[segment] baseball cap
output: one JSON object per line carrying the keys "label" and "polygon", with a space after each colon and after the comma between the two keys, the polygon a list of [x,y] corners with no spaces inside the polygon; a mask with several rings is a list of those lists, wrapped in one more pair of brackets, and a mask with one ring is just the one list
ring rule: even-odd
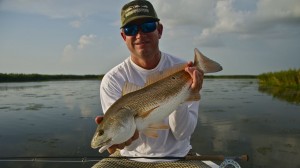
{"label": "baseball cap", "polygon": [[150,2],[146,0],[134,0],[124,5],[121,10],[121,28],[122,28],[127,24],[132,21],[137,19],[144,18],[150,19],[155,21],[159,21],[160,20],[157,16],[156,12],[154,8]]}

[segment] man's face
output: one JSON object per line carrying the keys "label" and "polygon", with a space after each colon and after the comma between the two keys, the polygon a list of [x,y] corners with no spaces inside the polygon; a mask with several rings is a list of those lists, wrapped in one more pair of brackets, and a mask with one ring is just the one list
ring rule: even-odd
{"label": "man's face", "polygon": [[[121,32],[121,35],[125,42],[132,56],[142,58],[148,58],[159,52],[159,48],[158,46],[162,33],[162,29],[163,29],[161,24],[155,23],[157,24],[157,28],[152,32],[147,33],[143,33],[140,27],[137,34],[133,36],[129,36],[125,35],[124,31]],[[135,24],[139,25],[148,21],[144,19],[140,19],[138,20],[133,21],[129,24]]]}

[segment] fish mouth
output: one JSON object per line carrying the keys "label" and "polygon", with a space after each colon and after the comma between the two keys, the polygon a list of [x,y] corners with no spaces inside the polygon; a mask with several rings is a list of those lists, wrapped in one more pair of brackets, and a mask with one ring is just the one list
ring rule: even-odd
{"label": "fish mouth", "polygon": [[101,143],[97,144],[96,141],[97,140],[93,140],[91,144],[91,146],[94,150],[95,149],[99,147],[101,147],[105,145],[110,144],[108,143],[112,140],[110,137],[109,139]]}

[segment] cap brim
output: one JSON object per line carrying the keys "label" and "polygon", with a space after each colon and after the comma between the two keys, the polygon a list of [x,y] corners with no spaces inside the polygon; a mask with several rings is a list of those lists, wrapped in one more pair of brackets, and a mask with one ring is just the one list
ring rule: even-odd
{"label": "cap brim", "polygon": [[129,18],[131,19],[125,20],[127,21],[123,23],[123,26],[122,24],[120,28],[122,28],[131,22],[138,19],[147,19],[157,21],[161,20],[155,17],[149,16],[135,16],[133,17]]}

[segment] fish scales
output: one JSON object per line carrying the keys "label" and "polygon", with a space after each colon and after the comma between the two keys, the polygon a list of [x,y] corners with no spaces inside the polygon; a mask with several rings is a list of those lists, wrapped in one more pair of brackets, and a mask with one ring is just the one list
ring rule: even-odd
{"label": "fish scales", "polygon": [[181,71],[177,73],[158,82],[154,84],[149,85],[147,88],[130,93],[124,96],[130,97],[130,101],[126,101],[126,103],[125,107],[129,109],[135,109],[134,114],[135,115],[137,115],[137,113],[150,110],[162,104],[171,97],[175,97],[180,91],[182,88],[182,86],[188,82],[190,83],[192,82],[190,78],[188,73],[184,71]]}

